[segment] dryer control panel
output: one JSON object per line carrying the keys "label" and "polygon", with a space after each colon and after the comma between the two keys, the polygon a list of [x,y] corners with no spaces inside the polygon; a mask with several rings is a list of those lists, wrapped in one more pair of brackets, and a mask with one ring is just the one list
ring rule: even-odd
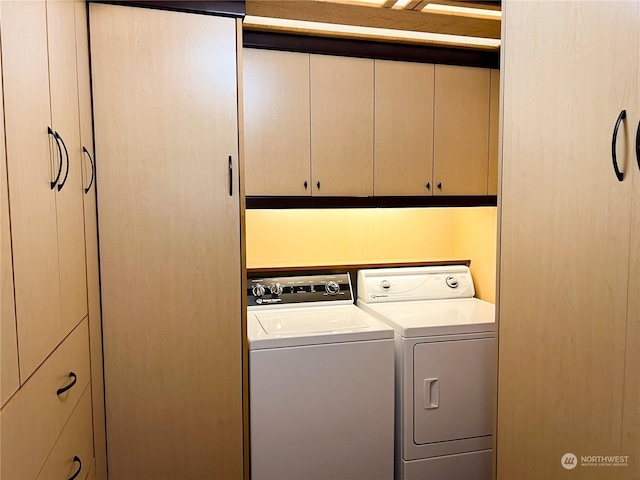
{"label": "dryer control panel", "polygon": [[444,299],[470,298],[476,295],[470,271],[466,265],[455,265],[453,266],[405,267],[382,269],[360,270],[358,274],[358,299],[363,302],[368,303],[403,301],[412,301]]}
{"label": "dryer control panel", "polygon": [[267,306],[305,305],[310,303],[329,302],[353,303],[352,290],[349,273],[340,273],[336,274],[296,276],[274,277],[248,279],[247,296],[247,303],[248,307]]}

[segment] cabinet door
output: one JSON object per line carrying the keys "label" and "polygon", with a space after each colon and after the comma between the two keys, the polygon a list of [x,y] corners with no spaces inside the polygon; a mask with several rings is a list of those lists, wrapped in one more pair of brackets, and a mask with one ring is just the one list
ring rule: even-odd
{"label": "cabinet door", "polygon": [[502,60],[504,73],[501,208],[501,249],[499,257],[499,348],[497,438],[497,479],[576,478],[615,478],[623,472],[617,468],[579,466],[567,474],[560,461],[564,454],[573,453],[578,458],[603,452],[621,452],[622,415],[630,235],[632,129],[623,125],[618,136],[618,159],[628,178],[619,183],[612,168],[611,149],[612,130],[620,111],[631,106],[636,85],[638,2],[506,2],[503,6],[505,41]]}
{"label": "cabinet door", "polygon": [[82,155],[79,126],[75,25],[75,6],[73,1],[47,0],[47,15],[51,105],[52,126],[59,133],[65,159],[60,182],[58,183],[56,199],[60,277],[61,313],[61,337],[63,337],[87,315],[87,302],[82,181],[82,171],[81,167]]}
{"label": "cabinet door", "polygon": [[489,120],[490,74],[489,69],[442,65],[435,65],[434,161],[433,180],[436,186],[434,195],[487,195]]}
{"label": "cabinet door", "polygon": [[87,151],[83,151],[83,184],[87,190],[84,194],[84,230],[86,250],[86,271],[91,368],[91,379],[95,464],[96,478],[103,480],[107,478],[103,367],[102,344],[102,327],[100,307],[100,295],[98,253],[95,169],[92,168],[94,156],[92,113],[90,83],[88,29],[87,20],[87,6],[84,0],[75,2],[75,18],[77,54],[78,88],[81,145]]}
{"label": "cabinet door", "polygon": [[247,49],[243,50],[245,157],[246,195],[289,195],[306,196],[311,195],[310,135],[309,63],[309,54],[288,52]]}
{"label": "cabinet door", "polygon": [[234,19],[101,4],[90,4],[91,53],[98,188],[106,409],[110,478],[241,479],[243,470],[241,286],[239,188],[236,50],[236,24]]}
{"label": "cabinet door", "polygon": [[499,110],[500,88],[500,71],[492,68],[490,79],[490,110],[489,133],[489,155],[488,178],[488,195],[497,195],[498,191],[498,167],[499,145]]}
{"label": "cabinet door", "polygon": [[[46,133],[50,123],[49,69],[47,45],[47,6],[43,1],[24,2],[1,2],[2,14],[2,54],[5,110],[6,146],[13,254],[20,374],[23,383],[60,341],[60,290],[56,214],[56,193],[50,185],[58,170],[60,159],[52,137]],[[55,149],[55,155],[51,155],[51,149]]]}
{"label": "cabinet door", "polygon": [[[625,383],[624,390],[625,398],[623,420],[622,455],[629,455],[629,470],[636,476],[630,478],[640,478],[640,456],[636,453],[640,451],[640,151],[629,167],[633,172],[634,191],[633,197],[630,270],[629,271],[628,307],[625,372]],[[636,91],[635,114],[635,120],[630,131],[640,136],[640,80]]]}
{"label": "cabinet door", "polygon": [[434,65],[375,60],[375,130],[374,195],[432,195],[433,133]]}
{"label": "cabinet door", "polygon": [[[2,87],[0,90],[0,210],[1,284],[1,293],[2,303],[0,313],[0,333],[1,337],[0,352],[0,407],[19,389],[19,376],[17,350],[16,321],[15,312],[13,275],[13,268],[10,230],[6,163],[4,130],[3,97]],[[0,51],[0,86],[2,83],[2,57]],[[0,8],[0,25],[2,11]]]}
{"label": "cabinet door", "polygon": [[321,55],[310,55],[311,93],[311,128],[312,194],[318,196],[371,196],[373,192],[373,60]]}

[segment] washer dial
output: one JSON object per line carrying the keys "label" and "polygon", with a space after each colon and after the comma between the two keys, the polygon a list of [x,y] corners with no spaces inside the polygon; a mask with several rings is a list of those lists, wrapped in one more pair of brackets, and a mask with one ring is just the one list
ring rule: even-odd
{"label": "washer dial", "polygon": [[325,288],[326,292],[331,295],[335,295],[340,292],[340,288],[339,284],[334,281],[331,281],[326,283]]}

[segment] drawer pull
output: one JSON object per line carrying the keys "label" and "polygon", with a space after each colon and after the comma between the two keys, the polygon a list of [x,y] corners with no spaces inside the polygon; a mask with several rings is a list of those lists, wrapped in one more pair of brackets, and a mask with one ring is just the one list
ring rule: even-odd
{"label": "drawer pull", "polygon": [[67,480],[74,480],[80,473],[82,468],[82,464],[81,460],[78,456],[74,456],[73,461],[75,463],[77,462],[79,465],[78,470]]}
{"label": "drawer pull", "polygon": [[70,389],[76,384],[77,378],[76,374],[74,372],[70,372],[69,374],[69,378],[73,378],[70,384],[57,390],[57,395],[60,395]]}

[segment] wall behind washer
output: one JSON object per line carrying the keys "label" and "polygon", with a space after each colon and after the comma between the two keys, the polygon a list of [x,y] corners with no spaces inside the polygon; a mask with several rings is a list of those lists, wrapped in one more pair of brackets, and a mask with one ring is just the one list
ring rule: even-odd
{"label": "wall behind washer", "polygon": [[478,297],[491,302],[495,302],[495,286],[497,218],[495,206],[471,208],[328,209],[246,210],[247,267],[253,268],[420,261],[441,261],[463,259],[470,259]]}

